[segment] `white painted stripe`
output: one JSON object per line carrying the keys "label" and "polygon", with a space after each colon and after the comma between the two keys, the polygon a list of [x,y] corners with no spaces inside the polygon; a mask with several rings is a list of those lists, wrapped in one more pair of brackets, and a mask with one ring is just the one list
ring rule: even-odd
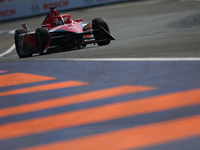
{"label": "white painted stripe", "polygon": [[8,50],[1,54],[0,53],[0,57],[1,57],[11,52],[15,49],[15,44],[13,44]]}
{"label": "white painted stripe", "polygon": [[8,33],[12,35],[16,34],[15,33],[15,30],[10,30]]}
{"label": "white painted stripe", "polygon": [[60,60],[75,61],[200,61],[200,56],[199,58],[197,57],[186,57],[182,58],[45,58],[41,60]]}

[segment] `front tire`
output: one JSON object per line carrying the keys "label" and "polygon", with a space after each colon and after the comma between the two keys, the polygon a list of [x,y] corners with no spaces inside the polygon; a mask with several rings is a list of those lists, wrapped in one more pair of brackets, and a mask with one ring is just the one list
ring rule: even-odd
{"label": "front tire", "polygon": [[27,47],[27,46],[22,40],[22,43],[19,42],[21,42],[20,39],[20,35],[26,33],[28,33],[28,30],[22,29],[18,29],[20,30],[16,30],[14,36],[16,50],[19,57],[20,58],[31,57],[32,55],[32,53],[26,54],[28,53],[24,54],[24,49],[28,48]]}
{"label": "front tire", "polygon": [[[109,28],[106,22],[105,18],[101,17],[100,18],[96,18],[92,20],[92,26],[93,30],[99,29],[99,31],[94,32],[94,33],[95,40],[99,40],[106,39],[104,38],[108,35],[105,35],[105,31],[104,33],[101,28],[100,27],[100,26],[104,28],[108,33],[110,33]],[[110,43],[110,40],[105,40],[107,41],[102,41],[96,43],[100,46],[106,45]]]}
{"label": "front tire", "polygon": [[35,32],[36,42],[36,46],[39,54],[41,55],[45,54],[44,53],[45,48],[50,36],[51,36],[47,28],[37,28]]}

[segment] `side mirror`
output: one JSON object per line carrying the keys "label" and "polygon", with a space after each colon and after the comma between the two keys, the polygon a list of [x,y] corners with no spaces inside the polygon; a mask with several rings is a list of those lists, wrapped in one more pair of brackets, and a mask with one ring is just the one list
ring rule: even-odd
{"label": "side mirror", "polygon": [[52,27],[52,25],[50,24],[46,24],[41,26],[42,27],[47,27],[48,29]]}
{"label": "side mirror", "polygon": [[76,19],[73,21],[78,22],[83,21],[83,18],[79,18],[81,19]]}

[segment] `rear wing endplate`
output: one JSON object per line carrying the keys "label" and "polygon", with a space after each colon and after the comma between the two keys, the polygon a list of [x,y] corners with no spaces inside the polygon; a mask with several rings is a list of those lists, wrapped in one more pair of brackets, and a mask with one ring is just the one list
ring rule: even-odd
{"label": "rear wing endplate", "polygon": [[27,32],[31,32],[30,28],[24,23],[25,24],[21,24],[23,28],[24,29],[29,31]]}

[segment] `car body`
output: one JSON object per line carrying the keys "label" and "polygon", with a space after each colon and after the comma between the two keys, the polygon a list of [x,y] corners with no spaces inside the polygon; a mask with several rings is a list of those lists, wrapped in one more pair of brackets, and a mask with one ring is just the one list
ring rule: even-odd
{"label": "car body", "polygon": [[22,24],[23,29],[15,30],[15,44],[17,53],[20,58],[32,56],[34,53],[39,53],[40,55],[48,53],[54,51],[73,49],[86,47],[87,44],[96,43],[100,46],[109,44],[111,40],[116,40],[110,33],[106,20],[102,17],[93,19],[92,24],[83,22],[83,18],[72,20],[70,14],[60,15],[59,14],[52,5],[49,12],[43,22],[40,28],[38,28],[34,31],[32,31],[28,28],[26,24]]}

